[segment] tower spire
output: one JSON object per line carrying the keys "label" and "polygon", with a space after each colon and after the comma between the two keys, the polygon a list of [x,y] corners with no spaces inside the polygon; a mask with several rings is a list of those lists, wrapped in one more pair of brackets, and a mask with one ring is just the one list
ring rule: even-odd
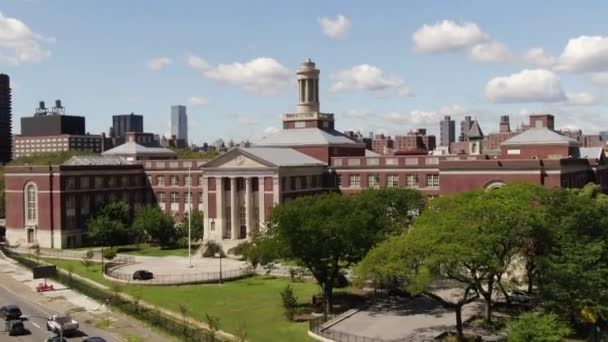
{"label": "tower spire", "polygon": [[302,63],[297,73],[299,89],[298,113],[318,113],[320,109],[319,96],[319,75],[320,71],[316,68],[315,63],[309,58],[306,62]]}

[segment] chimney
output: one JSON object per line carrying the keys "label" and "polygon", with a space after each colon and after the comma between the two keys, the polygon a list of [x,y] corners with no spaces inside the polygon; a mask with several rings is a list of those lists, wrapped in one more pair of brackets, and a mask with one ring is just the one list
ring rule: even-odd
{"label": "chimney", "polygon": [[508,115],[504,115],[500,117],[499,130],[500,133],[509,133],[511,132],[510,128],[509,117]]}
{"label": "chimney", "polygon": [[533,128],[547,128],[551,130],[554,130],[554,116],[550,114],[533,114],[529,116],[530,122],[530,127]]}

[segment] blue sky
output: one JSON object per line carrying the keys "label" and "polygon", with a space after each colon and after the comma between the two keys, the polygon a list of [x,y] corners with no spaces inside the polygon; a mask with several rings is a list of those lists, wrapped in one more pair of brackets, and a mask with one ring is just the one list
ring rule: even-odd
{"label": "blue sky", "polygon": [[0,71],[10,74],[13,84],[15,132],[19,133],[19,117],[31,114],[39,101],[61,98],[70,114],[86,115],[88,132],[107,131],[113,114],[134,112],[144,114],[145,131],[167,133],[171,104],[187,104],[193,143],[222,139],[256,139],[280,126],[280,114],[296,110],[295,71],[303,60],[312,57],[321,71],[321,110],[336,113],[337,128],[398,134],[423,126],[436,133],[439,119],[447,113],[458,121],[466,114],[479,119],[485,132],[497,131],[499,115],[510,114],[512,126],[524,121],[529,112],[549,112],[555,114],[558,127],[576,127],[590,133],[608,128],[605,97],[608,91],[608,34],[605,19],[608,3],[595,1],[508,2],[470,1],[227,1],[181,1],[135,0],[131,1],[3,0],[0,4]]}

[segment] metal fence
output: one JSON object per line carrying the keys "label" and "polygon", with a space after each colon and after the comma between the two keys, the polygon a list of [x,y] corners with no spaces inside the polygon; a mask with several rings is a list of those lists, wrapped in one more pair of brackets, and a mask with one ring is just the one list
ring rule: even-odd
{"label": "metal fence", "polygon": [[326,318],[322,316],[309,321],[309,331],[317,335],[336,342],[408,342],[412,342],[411,338],[388,340],[351,334],[345,332],[337,331],[331,329],[332,321],[340,317],[331,315]]}
{"label": "metal fence", "polygon": [[[81,260],[86,259],[87,251],[64,250],[58,249],[39,249],[39,250],[32,248],[5,248],[14,253],[25,255],[39,256],[45,258],[68,259],[72,259]],[[135,263],[135,256],[120,255],[115,257],[112,261],[123,264],[128,263]],[[92,258],[88,259],[94,262],[101,261],[101,252],[95,249]]]}
{"label": "metal fence", "polygon": [[219,272],[204,272],[188,274],[162,274],[154,275],[154,278],[147,280],[133,280],[133,273],[121,270],[120,266],[116,267],[110,267],[106,268],[105,273],[108,277],[127,282],[155,285],[187,284],[202,283],[213,283],[223,281],[238,279],[250,276],[254,273],[250,268],[245,268],[234,270],[221,271],[221,277]]}

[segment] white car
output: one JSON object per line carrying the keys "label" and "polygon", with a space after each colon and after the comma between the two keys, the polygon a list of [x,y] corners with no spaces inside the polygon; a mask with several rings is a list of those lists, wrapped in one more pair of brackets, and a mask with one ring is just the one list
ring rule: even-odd
{"label": "white car", "polygon": [[530,302],[530,296],[526,293],[522,291],[513,291],[509,296],[509,298],[511,302],[520,303],[526,303]]}
{"label": "white car", "polygon": [[64,334],[76,331],[79,327],[79,323],[67,315],[54,315],[49,317],[46,325],[48,330],[57,333],[61,332]]}

